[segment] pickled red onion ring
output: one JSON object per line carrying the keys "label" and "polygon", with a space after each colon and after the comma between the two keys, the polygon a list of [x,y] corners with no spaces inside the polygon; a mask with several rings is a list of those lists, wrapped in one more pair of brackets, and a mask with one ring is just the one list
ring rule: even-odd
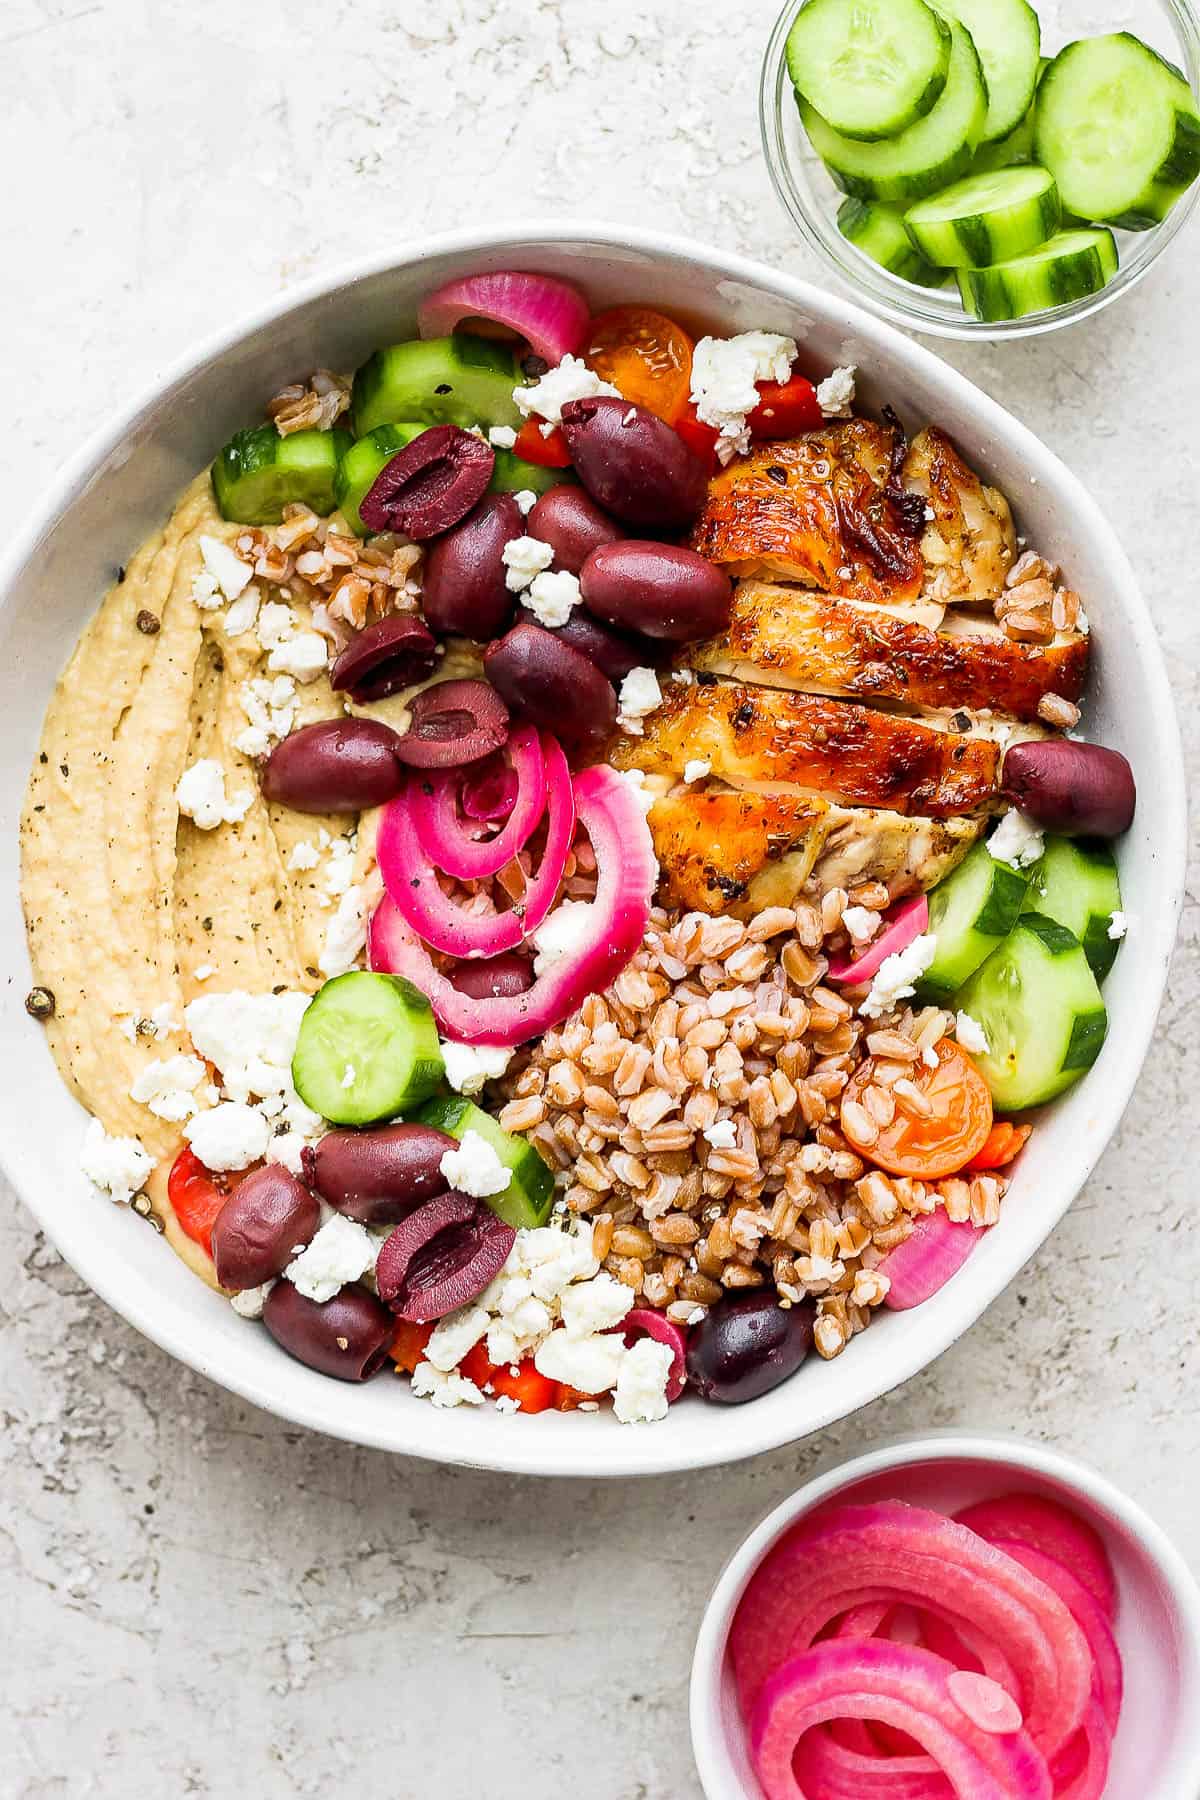
{"label": "pickled red onion ring", "polygon": [[466,813],[466,778],[472,770],[448,769],[410,783],[399,804],[407,805],[420,848],[440,871],[461,880],[485,879],[505,868],[528,842],[547,809],[546,752],[535,727],[526,725],[512,731],[504,748],[511,760],[510,772],[517,785],[504,827],[491,838],[480,842],[468,836],[459,820],[457,807],[461,785]]}
{"label": "pickled red onion ring", "polygon": [[883,1303],[893,1310],[906,1310],[921,1304],[942,1288],[967,1260],[983,1234],[969,1222],[951,1221],[943,1207],[916,1219],[909,1237],[886,1255],[879,1265],[879,1273],[887,1277],[891,1285]]}
{"label": "pickled red onion ring", "polygon": [[[803,1735],[794,1754],[793,1768],[803,1790],[819,1800],[955,1800],[952,1787],[933,1759],[925,1753],[897,1756],[883,1754],[864,1721],[841,1719],[826,1728],[814,1727]],[[857,1727],[867,1748],[849,1742],[844,1733],[849,1726]]]}
{"label": "pickled red onion ring", "polygon": [[829,979],[842,984],[859,984],[872,980],[887,957],[898,952],[927,931],[929,914],[927,897],[922,893],[901,902],[886,915],[882,929],[874,940],[857,956],[833,958],[827,972]]}
{"label": "pickled red onion ring", "polygon": [[450,281],[430,294],[418,308],[417,327],[421,338],[439,337],[452,333],[466,320],[481,319],[503,326],[524,338],[534,353],[553,366],[581,346],[590,318],[590,308],[579,288],[561,278],[527,272],[502,270],[476,274]]}
{"label": "pickled red onion ring", "polygon": [[1094,1663],[1093,1687],[1110,1731],[1115,1731],[1123,1697],[1123,1670],[1115,1639],[1107,1618],[1093,1595],[1069,1569],[1027,1544],[997,1541],[996,1546],[1025,1567],[1061,1597],[1087,1639]]}
{"label": "pickled red onion ring", "polygon": [[957,1520],[988,1541],[1003,1540],[1026,1543],[1065,1566],[1092,1592],[1110,1620],[1115,1616],[1117,1595],[1111,1562],[1097,1530],[1057,1501],[1039,1495],[1013,1494],[978,1503],[956,1514]]}
{"label": "pickled red onion ring", "polygon": [[1079,1732],[1051,1762],[1051,1771],[1055,1784],[1056,1800],[1102,1800],[1106,1789],[1111,1759],[1112,1737],[1098,1700],[1093,1700]]}
{"label": "pickled red onion ring", "polygon": [[508,817],[517,799],[519,784],[515,769],[502,763],[492,767],[487,762],[477,765],[469,765],[464,771],[460,799],[461,808],[465,816],[474,820],[490,822]]}

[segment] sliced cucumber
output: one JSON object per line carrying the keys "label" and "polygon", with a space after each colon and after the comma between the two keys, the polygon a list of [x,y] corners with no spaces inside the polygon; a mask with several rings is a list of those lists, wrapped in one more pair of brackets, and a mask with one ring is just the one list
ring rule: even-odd
{"label": "sliced cucumber", "polygon": [[517,1229],[535,1227],[544,1224],[552,1206],[554,1183],[551,1170],[529,1140],[503,1132],[497,1121],[469,1100],[456,1096],[431,1100],[420,1112],[421,1120],[461,1140],[467,1130],[473,1130],[492,1146],[503,1165],[511,1171],[511,1182],[501,1193],[488,1197],[487,1203],[498,1216]]}
{"label": "sliced cucumber", "polygon": [[929,893],[929,932],[936,937],[935,958],[922,979],[922,993],[931,1000],[950,998],[1006,936],[1020,916],[1029,888],[1028,874],[993,859],[982,841],[975,845],[961,863]]}
{"label": "sliced cucumber", "polygon": [[922,286],[939,287],[947,280],[947,271],[935,267],[917,251],[905,228],[902,214],[896,209],[879,202],[848,198],[840,206],[837,217],[838,228],[844,236],[866,255],[896,276]]}
{"label": "sliced cucumber", "polygon": [[493,472],[489,485],[489,492],[516,492],[527,490],[540,494],[559,484],[576,480],[572,469],[538,465],[517,457],[513,451],[503,448],[496,448]]}
{"label": "sliced cucumber", "polygon": [[1107,1015],[1095,978],[1078,939],[1061,924],[1034,912],[1022,916],[1002,945],[994,951],[959,992],[956,1003],[980,1024],[990,1049],[975,1059],[997,1106],[1007,1113],[1046,1102],[1076,1081],[1097,1058],[1107,1032]]}
{"label": "sliced cucumber", "polygon": [[960,21],[969,31],[981,61],[988,97],[988,112],[982,140],[986,143],[1000,140],[1016,128],[1030,107],[1038,81],[1040,57],[1040,23],[1028,0],[938,0],[940,10],[948,17]]}
{"label": "sliced cucumber", "polygon": [[802,122],[813,146],[840,187],[852,196],[908,204],[944,187],[966,172],[977,144],[981,141],[987,110],[987,95],[980,62],[968,32],[957,24],[952,26],[952,44],[946,84],[932,111],[893,138],[872,144],[854,140],[834,130],[801,95],[796,96]]}
{"label": "sliced cucumber", "polygon": [[212,465],[213,489],[222,518],[235,522],[260,525],[280,523],[285,505],[301,502],[323,517],[334,511],[336,475],[340,462],[353,441],[345,430],[306,430],[282,438],[272,423],[239,431],[221,451]]}
{"label": "sliced cucumber", "polygon": [[1121,909],[1121,895],[1115,860],[1108,845],[1100,840],[1047,838],[1041,860],[1033,867],[1026,904],[1031,909],[1066,926],[1079,940],[1097,981],[1102,981],[1115,960],[1120,941],[1108,936],[1112,915]]}
{"label": "sliced cucumber", "polygon": [[334,489],[336,503],[347,523],[356,534],[364,537],[370,534],[360,518],[359,507],[385,465],[401,450],[429,427],[423,423],[408,422],[379,426],[357,440],[347,452],[337,472]]}
{"label": "sliced cucumber", "polygon": [[[1034,99],[1018,125],[1006,136],[991,143],[982,143],[974,155],[973,170],[980,172],[1034,162],[1034,144],[1036,89]],[[1051,60],[1043,56],[1039,61],[1037,76],[1038,83]]]}
{"label": "sliced cucumber", "polygon": [[1064,208],[1081,217],[1133,230],[1148,229],[1159,222],[1200,173],[1200,112],[1180,73],[1134,36],[1124,32],[1077,41],[1065,47],[1052,62],[1039,84],[1035,115],[1035,158],[1055,175]]}
{"label": "sliced cucumber", "polygon": [[1100,291],[1116,273],[1118,262],[1117,246],[1108,227],[1073,229],[1061,232],[1040,247],[1016,259],[979,269],[959,269],[956,273],[964,308],[979,319],[991,321],[1017,317],[1052,308]]}
{"label": "sliced cucumber", "polygon": [[1061,211],[1053,176],[1040,167],[1028,166],[971,174],[938,194],[916,203],[905,214],[905,227],[913,243],[930,261],[948,267],[980,267],[1012,259],[1046,242],[1059,230]]}
{"label": "sliced cucumber", "polygon": [[521,425],[522,418],[512,396],[520,378],[510,346],[460,332],[445,338],[410,341],[376,351],[355,374],[352,401],[356,433],[362,437],[378,426],[408,420],[469,426]]}
{"label": "sliced cucumber", "polygon": [[413,984],[402,977],[356,970],[326,982],[314,997],[302,1019],[292,1066],[293,1085],[303,1102],[336,1124],[363,1126],[396,1116],[428,1099],[444,1077],[444,1063],[429,1001]]}
{"label": "sliced cucumber", "polygon": [[855,140],[876,140],[897,134],[929,112],[945,88],[950,54],[950,33],[944,20],[921,0],[808,0],[798,14],[787,39],[786,60],[794,87],[832,128]]}

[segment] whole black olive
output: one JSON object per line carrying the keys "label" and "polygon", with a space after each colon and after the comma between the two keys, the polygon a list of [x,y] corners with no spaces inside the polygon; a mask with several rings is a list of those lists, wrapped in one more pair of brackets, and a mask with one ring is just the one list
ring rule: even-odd
{"label": "whole black olive", "polygon": [[703,1398],[719,1403],[739,1404],[761,1396],[791,1376],[801,1366],[813,1344],[815,1308],[809,1300],[784,1308],[769,1291],[748,1291],[719,1301],[690,1335],[687,1359],[688,1379]]}

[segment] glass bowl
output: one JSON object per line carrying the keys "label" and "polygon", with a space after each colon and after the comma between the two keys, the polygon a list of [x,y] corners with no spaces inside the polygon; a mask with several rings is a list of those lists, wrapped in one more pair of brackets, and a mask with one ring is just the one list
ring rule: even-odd
{"label": "glass bowl", "polygon": [[[1038,335],[1092,316],[1137,284],[1187,221],[1200,198],[1200,180],[1194,183],[1160,224],[1147,232],[1116,231],[1120,261],[1116,276],[1099,293],[1018,319],[980,322],[964,312],[956,287],[924,289],[889,273],[840,234],[835,218],[844,196],[812,149],[800,121],[785,60],[786,40],[800,0],[787,0],[775,23],[766,50],[760,81],[760,128],[771,184],[803,238],[865,306],[896,325],[938,336],[1000,340]],[[1200,20],[1191,0],[1145,0],[1134,16],[1060,25],[1057,6],[1039,5],[1045,34],[1043,46],[1051,55],[1073,38],[1111,29],[1129,29],[1185,71],[1194,93],[1200,76]]]}

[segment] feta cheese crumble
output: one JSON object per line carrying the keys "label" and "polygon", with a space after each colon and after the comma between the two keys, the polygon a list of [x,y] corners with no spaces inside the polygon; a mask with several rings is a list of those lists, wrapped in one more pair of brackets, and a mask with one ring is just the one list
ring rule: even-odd
{"label": "feta cheese crumble", "polygon": [[882,924],[882,918],[879,913],[861,906],[848,906],[842,911],[841,922],[847,931],[853,943],[858,946],[867,944],[876,936]]}
{"label": "feta cheese crumble", "polygon": [[705,759],[691,759],[684,765],[683,778],[685,784],[690,785],[707,777],[711,772],[711,762]]}
{"label": "feta cheese crumble", "polygon": [[531,935],[536,952],[533,966],[535,977],[542,974],[557,961],[576,952],[586,940],[592,926],[593,916],[593,903],[578,900],[568,899],[561,902]]}
{"label": "feta cheese crumble", "polygon": [[478,1094],[489,1080],[497,1079],[504,1074],[514,1053],[511,1049],[473,1045],[444,1041],[441,1046],[447,1082],[458,1093],[469,1096]]}
{"label": "feta cheese crumble", "polygon": [[513,427],[501,425],[490,427],[487,434],[489,443],[494,447],[511,450],[515,446],[517,434]]}
{"label": "feta cheese crumble", "polygon": [[583,360],[567,354],[557,366],[549,369],[532,386],[514,389],[513,399],[524,416],[536,415],[542,419],[554,423],[561,423],[562,407],[571,401],[598,396],[619,396],[617,388],[599,377]]}
{"label": "feta cheese crumble", "polygon": [[492,1144],[472,1129],[467,1129],[456,1149],[446,1151],[440,1159],[439,1170],[452,1189],[476,1198],[486,1198],[502,1192],[511,1184],[512,1172],[502,1164]]}
{"label": "feta cheese crumble", "polygon": [[156,1116],[171,1122],[182,1122],[196,1113],[198,1105],[193,1091],[206,1076],[205,1064],[197,1056],[181,1054],[149,1063],[136,1078],[130,1088],[130,1097],[137,1103],[146,1105]]}
{"label": "feta cheese crumble", "polygon": [[486,1333],[490,1322],[488,1312],[476,1303],[460,1308],[439,1320],[425,1348],[425,1359],[444,1374],[450,1372]]}
{"label": "feta cheese crumble", "polygon": [[556,1330],[545,1337],[534,1353],[534,1363],[539,1372],[549,1379],[563,1382],[583,1392],[594,1394],[610,1391],[617,1382],[626,1351],[621,1335],[614,1334],[574,1337],[564,1330]]}
{"label": "feta cheese crumble", "polygon": [[924,934],[917,937],[903,949],[885,958],[859,1008],[861,1015],[870,1019],[878,1018],[890,1011],[903,999],[914,995],[916,982],[932,963],[936,950],[936,937],[932,934]]}
{"label": "feta cheese crumble", "polygon": [[528,535],[522,535],[507,542],[502,551],[502,561],[506,570],[506,588],[511,592],[520,593],[530,586],[538,575],[550,568],[554,554],[552,546]]}
{"label": "feta cheese crumble", "polygon": [[794,338],[757,330],[722,339],[704,337],[696,344],[693,356],[690,397],[700,421],[718,431],[717,456],[726,465],[735,454],[747,452],[750,440],[747,418],[759,402],[758,381],[787,382],[798,350]]}
{"label": "feta cheese crumble", "polygon": [[1044,845],[1044,834],[1031,817],[1015,808],[1009,808],[986,841],[989,855],[996,860],[1018,869],[1032,865],[1042,856]]}
{"label": "feta cheese crumble", "polygon": [[315,631],[304,630],[298,632],[271,652],[268,658],[268,670],[288,676],[304,684],[313,683],[328,667],[328,649],[325,639]]}
{"label": "feta cheese crumble", "polygon": [[209,535],[202,535],[198,542],[204,566],[203,572],[193,584],[193,596],[202,610],[215,610],[222,599],[235,602],[252,579],[253,571],[252,566],[237,556],[233,549],[219,539]]}
{"label": "feta cheese crumble", "polygon": [[201,830],[212,830],[224,823],[237,823],[244,819],[254,799],[253,789],[246,789],[233,797],[226,797],[225,775],[220,763],[214,759],[204,758],[194,763],[184,772],[175,790],[175,798],[181,814],[192,819]]}
{"label": "feta cheese crumble", "polygon": [[262,1285],[239,1291],[231,1294],[231,1304],[235,1312],[245,1319],[254,1320],[261,1318],[267,1298],[275,1285],[275,1280],[270,1280]]}
{"label": "feta cheese crumble", "polygon": [[621,1423],[630,1424],[655,1422],[667,1416],[668,1408],[666,1389],[673,1363],[671,1347],[647,1336],[642,1338],[624,1352],[614,1391],[614,1414]]}
{"label": "feta cheese crumble", "polygon": [[562,1292],[559,1303],[561,1317],[568,1336],[581,1337],[609,1331],[623,1320],[633,1305],[634,1296],[631,1288],[607,1273],[602,1273],[587,1281],[574,1283]]}
{"label": "feta cheese crumble", "polygon": [[255,759],[266,756],[272,747],[291,732],[295,720],[296,702],[295,681],[288,675],[279,675],[273,680],[263,677],[254,678],[244,684],[238,699],[249,724],[234,740],[234,747],[248,758]]}
{"label": "feta cheese crumble", "polygon": [[1127,915],[1122,910],[1115,910],[1111,913],[1107,931],[1107,935],[1110,940],[1119,941],[1126,936],[1128,929]]}
{"label": "feta cheese crumble", "polygon": [[239,637],[252,630],[255,625],[260,607],[261,596],[256,586],[249,586],[237,601],[230,606],[225,616],[224,625],[228,637]]}
{"label": "feta cheese crumble", "polygon": [[290,872],[307,872],[316,868],[320,861],[320,854],[316,847],[308,840],[301,840],[293,848],[286,864]]}
{"label": "feta cheese crumble", "polygon": [[356,1281],[374,1265],[380,1243],[360,1224],[335,1212],[320,1228],[307,1246],[284,1270],[284,1278],[292,1282],[300,1293],[318,1303],[328,1302],[345,1284]]}
{"label": "feta cheese crumble", "polygon": [[240,1170],[265,1157],[271,1140],[271,1126],[261,1111],[240,1101],[224,1101],[195,1116],[184,1127],[184,1134],[199,1160],[213,1171]]}
{"label": "feta cheese crumble", "polygon": [[351,885],[342,896],[326,931],[325,943],[319,959],[319,968],[324,975],[331,978],[347,972],[356,967],[366,945],[368,902],[364,888],[359,885]]}
{"label": "feta cheese crumble", "polygon": [[972,1015],[960,1009],[956,1015],[956,1039],[960,1046],[970,1054],[986,1055],[990,1047],[986,1034],[980,1024]]}
{"label": "feta cheese crumble", "polygon": [[536,504],[539,497],[535,491],[528,489],[520,489],[515,492],[514,498],[522,515],[527,517]]}
{"label": "feta cheese crumble", "polygon": [[642,735],[644,730],[642,720],[662,704],[662,695],[657,675],[653,669],[644,666],[634,668],[623,679],[619,690],[617,722],[619,727],[630,735]]}
{"label": "feta cheese crumble", "polygon": [[154,1161],[136,1138],[111,1136],[98,1119],[92,1118],[88,1124],[80,1154],[80,1167],[86,1178],[98,1189],[116,1203],[126,1205],[143,1186],[154,1166]]}
{"label": "feta cheese crumble", "polygon": [[570,572],[545,570],[534,575],[525,598],[525,603],[543,626],[552,629],[566,624],[574,607],[581,603],[581,592],[579,578]]}
{"label": "feta cheese crumble", "polygon": [[415,1396],[429,1399],[436,1407],[449,1408],[463,1404],[480,1405],[485,1403],[485,1396],[476,1384],[456,1373],[443,1373],[426,1360],[418,1363],[410,1385]]}
{"label": "feta cheese crumble", "polygon": [[854,366],[837,368],[817,386],[816,395],[817,401],[825,418],[846,418],[851,417],[856,388]]}

